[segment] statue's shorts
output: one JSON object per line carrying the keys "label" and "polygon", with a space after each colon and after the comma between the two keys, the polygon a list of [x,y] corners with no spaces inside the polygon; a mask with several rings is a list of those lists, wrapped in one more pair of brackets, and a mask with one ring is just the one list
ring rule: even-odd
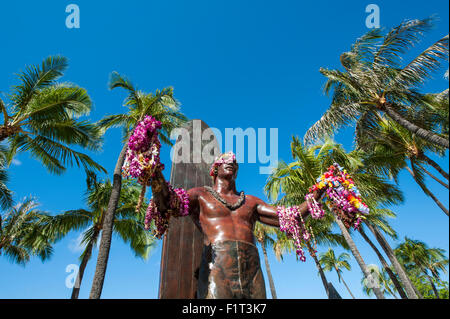
{"label": "statue's shorts", "polygon": [[261,270],[259,254],[256,246],[250,243],[239,241],[221,241],[204,247],[199,272],[197,298],[202,299],[230,299],[234,298],[245,299],[266,299],[266,294],[265,285],[263,275]]}

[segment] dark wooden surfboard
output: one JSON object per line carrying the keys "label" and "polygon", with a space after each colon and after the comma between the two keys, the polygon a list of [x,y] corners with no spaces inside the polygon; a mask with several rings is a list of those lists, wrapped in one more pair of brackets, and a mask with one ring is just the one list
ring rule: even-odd
{"label": "dark wooden surfboard", "polygon": [[[171,219],[168,232],[163,239],[160,274],[159,299],[195,299],[196,297],[198,270],[200,265],[203,243],[203,236],[201,232],[195,225],[190,217]],[[189,133],[190,137],[189,141],[184,141],[181,134],[175,143],[189,142],[190,146],[190,159],[189,163],[178,163],[174,160],[179,158],[180,154],[174,154],[171,171],[170,183],[176,188],[182,187],[187,190],[191,188],[208,185],[212,187],[212,181],[209,175],[209,170],[212,163],[205,163],[200,155],[205,145],[212,142],[215,146],[220,151],[216,138],[213,134],[209,139],[201,142],[201,150],[198,146],[194,148],[193,143],[194,139],[201,140],[201,135],[205,129],[209,128],[207,124],[200,120],[191,120],[185,126]],[[197,159],[200,159],[201,163],[194,163],[194,154]]]}

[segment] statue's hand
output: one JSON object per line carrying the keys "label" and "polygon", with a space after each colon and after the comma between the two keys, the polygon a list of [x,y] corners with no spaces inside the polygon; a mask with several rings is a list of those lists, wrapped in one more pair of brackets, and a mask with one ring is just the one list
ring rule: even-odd
{"label": "statue's hand", "polygon": [[153,177],[151,179],[151,186],[153,195],[153,199],[159,210],[164,217],[167,211],[169,206],[168,202],[170,196],[168,187],[164,177],[160,170],[156,170]]}

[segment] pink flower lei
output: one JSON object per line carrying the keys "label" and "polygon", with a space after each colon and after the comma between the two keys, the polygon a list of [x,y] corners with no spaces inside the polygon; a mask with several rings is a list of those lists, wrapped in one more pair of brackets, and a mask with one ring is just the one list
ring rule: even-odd
{"label": "pink flower lei", "polygon": [[157,206],[152,198],[146,212],[145,219],[145,228],[150,230],[152,220],[154,221],[155,227],[153,233],[158,239],[162,237],[167,231],[169,226],[169,222],[171,217],[183,217],[189,215],[189,196],[185,190],[181,188],[173,188],[167,181],[167,185],[169,190],[169,207],[165,215],[165,216],[158,210]]}
{"label": "pink flower lei", "polygon": [[302,241],[309,241],[312,235],[306,230],[306,226],[301,215],[301,213],[298,206],[287,207],[281,206],[277,206],[277,212],[278,216],[280,225],[280,230],[284,232],[291,238],[294,240],[294,244],[296,248],[296,253],[301,261],[307,261],[303,251],[302,246]]}
{"label": "pink flower lei", "polygon": [[140,184],[148,186],[149,180],[157,169],[162,169],[165,167],[160,162],[160,150],[161,144],[158,135],[158,130],[161,129],[161,122],[156,120],[150,116],[145,116],[145,118],[140,122],[138,124],[131,135],[128,142],[128,147],[125,162],[122,168],[123,176],[137,178]]}
{"label": "pink flower lei", "polygon": [[[161,144],[158,136],[158,132],[161,128],[161,123],[150,116],[146,116],[136,127],[129,138],[125,162],[122,168],[122,173],[124,177],[136,178],[142,186],[142,191],[136,209],[138,211],[142,204],[146,191],[146,187],[150,185],[151,178],[154,177],[156,170],[163,170],[164,166],[160,161],[160,152]],[[189,198],[187,192],[181,188],[174,189],[169,183],[167,183],[169,191],[169,209],[164,218],[160,213],[154,201],[150,201],[145,218],[145,225],[146,229],[150,229],[151,221],[154,220],[156,229],[155,232],[159,239],[167,230],[169,220],[171,216],[178,217],[189,215]]]}

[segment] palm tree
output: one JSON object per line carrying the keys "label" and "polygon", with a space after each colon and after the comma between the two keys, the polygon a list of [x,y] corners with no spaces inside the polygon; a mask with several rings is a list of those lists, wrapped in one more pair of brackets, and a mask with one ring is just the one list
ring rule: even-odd
{"label": "palm tree", "polygon": [[254,235],[257,241],[261,246],[263,252],[265,263],[267,273],[272,297],[272,299],[277,299],[277,296],[273,279],[270,267],[268,260],[267,249],[268,246],[273,246],[275,242],[270,236],[275,234],[275,229],[258,222],[255,226]]}
{"label": "palm tree", "polygon": [[398,292],[403,299],[408,299],[407,295],[404,291],[401,284],[382,254],[366,233],[364,229],[368,224],[372,224],[371,228],[375,227],[379,227],[387,234],[392,238],[397,239],[397,235],[395,231],[389,224],[386,218],[387,216],[392,218],[396,216],[394,212],[388,209],[376,208],[371,210],[370,214],[366,218],[360,226],[358,230],[363,238],[375,252],[383,267],[383,270],[390,279],[390,281],[395,287]]}
{"label": "palm tree", "polygon": [[446,267],[448,266],[449,260],[445,256],[445,252],[443,249],[435,248],[430,248],[423,242],[405,237],[404,242],[402,243],[394,250],[397,257],[405,266],[405,268],[411,271],[417,271],[425,276],[428,280],[437,299],[439,299],[439,293],[434,283],[433,278],[439,280],[439,272],[442,271],[446,274]]}
{"label": "palm tree", "polygon": [[351,267],[348,261],[350,259],[350,255],[347,253],[342,253],[336,258],[335,254],[333,249],[329,248],[327,252],[320,254],[319,261],[325,271],[330,271],[335,270],[338,276],[339,282],[343,281],[342,282],[353,299],[356,299],[352,293],[343,278],[341,269],[344,268],[350,271]]}
{"label": "palm tree", "polygon": [[[400,170],[404,168],[410,173],[415,181],[422,189],[426,195],[430,196],[443,211],[448,216],[448,210],[426,186],[424,179],[424,174],[427,174],[442,185],[448,189],[448,185],[429,172],[424,166],[429,165],[436,169],[442,176],[448,180],[449,176],[440,166],[425,154],[426,150],[444,155],[442,148],[438,148],[431,144],[423,140],[419,139],[401,126],[385,117],[378,117],[375,125],[367,128],[364,135],[358,139],[358,147],[371,154],[372,160],[377,160],[384,167],[379,171],[373,173],[384,173],[397,179]],[[410,163],[411,167],[409,167],[408,162]]]}
{"label": "palm tree", "polygon": [[32,256],[37,256],[43,261],[47,260],[52,255],[53,249],[51,245],[52,238],[45,234],[44,228],[50,218],[48,214],[37,209],[38,204],[34,198],[30,197],[16,205],[4,214],[1,214],[0,223],[0,255],[5,255],[11,261],[21,265],[25,265],[29,261]]}
{"label": "palm tree", "polygon": [[127,147],[127,142],[132,131],[137,124],[144,119],[145,115],[150,115],[162,123],[162,127],[160,137],[162,142],[171,145],[169,135],[170,131],[185,122],[186,118],[179,110],[179,104],[174,97],[172,88],[166,88],[162,90],[158,90],[154,93],[145,93],[136,89],[131,81],[115,72],[112,72],[109,85],[110,89],[118,88],[122,88],[126,90],[128,94],[124,104],[128,108],[128,112],[124,114],[113,115],[109,115],[100,120],[98,124],[102,129],[107,129],[113,127],[123,127],[123,146],[115,166],[114,172],[112,189],[104,219],[103,229],[95,273],[90,296],[91,299],[99,299],[101,295],[108,260],[116,208],[118,203],[122,180],[121,171],[125,160]]}
{"label": "palm tree", "polygon": [[[359,151],[345,152],[341,145],[337,144],[330,139],[327,139],[324,144],[306,148],[301,144],[298,138],[293,138],[291,145],[291,149],[294,161],[288,165],[284,164],[275,173],[270,176],[266,187],[266,191],[270,191],[269,195],[274,197],[280,191],[291,197],[303,200],[310,186],[315,184],[317,177],[331,165],[336,162],[347,168],[360,189],[365,198],[377,198],[378,203],[385,205],[397,203],[402,200],[401,192],[395,186],[385,182],[384,180],[374,175],[367,174],[363,169],[364,165],[363,160],[363,153]],[[340,219],[335,216],[333,211],[334,222],[338,225],[345,240],[352,253],[357,260],[359,265],[368,276],[369,274],[365,269],[365,264],[350,235]],[[378,296],[383,299],[383,296],[375,290]]]}
{"label": "palm tree", "polygon": [[[7,209],[11,207],[13,203],[12,197],[12,193],[6,185],[8,181],[8,176],[5,163],[6,163],[6,154],[7,150],[6,150],[5,146],[0,144],[0,208],[3,210]],[[0,225],[1,223],[1,215],[0,217]]]}
{"label": "palm tree", "polygon": [[[402,201],[403,197],[399,189],[395,186],[387,182],[382,178],[376,175],[367,173],[364,162],[364,152],[357,150],[347,153],[342,146],[335,143],[331,139],[327,138],[323,144],[305,148],[296,137],[291,144],[292,154],[295,161],[283,167],[270,176],[266,188],[275,194],[278,194],[279,190],[292,196],[302,200],[307,192],[308,188],[316,182],[316,178],[331,165],[336,162],[345,167],[352,176],[366,202],[370,204],[369,207],[376,205],[390,205],[398,203]],[[357,248],[348,231],[340,219],[335,216],[334,221],[339,227],[344,238],[362,270],[367,276],[369,273],[366,269],[365,264]],[[378,298],[383,298],[382,294],[375,289]],[[328,209],[334,216],[335,214],[332,209]]]}
{"label": "palm tree", "polygon": [[85,89],[66,83],[58,83],[57,80],[62,76],[68,65],[66,58],[61,56],[52,56],[43,60],[42,64],[30,66],[18,75],[20,82],[8,96],[10,103],[6,103],[0,99],[0,108],[3,114],[3,122],[0,126],[0,142],[8,139],[9,149],[7,158],[9,164],[18,152],[29,151],[30,155],[40,161],[46,169],[55,174],[61,174],[66,170],[66,166],[75,164],[82,167],[87,171],[96,170],[106,172],[106,170],[86,155],[74,150],[72,146],[82,147],[91,150],[99,150],[102,142],[101,131],[93,124],[78,118],[89,113],[91,109],[91,100]]}
{"label": "palm tree", "polygon": [[[389,275],[388,274],[384,269],[380,272],[377,266],[373,265],[370,265],[369,268],[371,272],[372,276],[376,276],[376,279],[378,284],[382,289],[382,293],[386,296],[392,296],[396,299],[398,299],[394,292],[392,288],[393,285]],[[371,287],[365,277],[361,278],[361,283],[363,287],[363,291],[366,295],[371,296],[373,295],[373,287]]]}
{"label": "palm tree", "polygon": [[[78,299],[81,284],[86,266],[92,255],[93,250],[97,243],[103,228],[105,213],[112,188],[111,181],[99,182],[95,178],[91,185],[89,185],[86,194],[88,210],[83,209],[71,210],[59,215],[54,216],[52,222],[47,225],[46,231],[59,239],[66,235],[71,231],[78,231],[83,229],[81,244],[84,249],[80,257],[80,265],[75,284],[72,293],[71,299]],[[116,218],[114,222],[113,232],[117,234],[124,242],[129,244],[131,249],[137,257],[147,259],[150,249],[154,242],[153,238],[149,232],[144,229],[145,209],[141,209],[137,214],[135,211],[135,206],[140,194],[139,188],[134,184],[127,181],[121,191],[119,202],[116,212]]]}
{"label": "palm tree", "polygon": [[[300,204],[303,202],[308,190],[308,186],[296,170],[291,170],[289,165],[280,160],[277,167],[270,176],[265,187],[266,195],[277,205],[291,206]],[[348,250],[348,245],[344,238],[339,234],[333,232],[332,227],[334,220],[333,216],[328,215],[319,221],[311,219],[306,220],[306,228],[311,229],[315,236],[315,243],[305,242],[304,244],[309,254],[313,259],[325,290],[328,297],[330,297],[329,286],[327,279],[318,259],[315,245],[324,246],[340,246]],[[274,246],[275,254],[278,260],[282,259],[282,256],[285,251],[291,253],[295,251],[294,244],[292,240],[285,235],[287,234],[277,231],[277,239]],[[281,190],[285,195],[277,201]]]}
{"label": "palm tree", "polygon": [[419,93],[419,87],[431,76],[432,72],[438,70],[442,62],[448,58],[448,35],[443,37],[412,60],[406,66],[402,66],[402,56],[422,38],[424,32],[429,30],[433,24],[433,18],[405,21],[384,35],[382,29],[373,29],[356,41],[349,52],[343,53],[340,58],[344,71],[332,70],[321,68],[320,72],[328,78],[324,89],[327,94],[333,91],[331,105],[319,121],[314,124],[306,133],[304,142],[308,143],[316,139],[329,135],[334,135],[334,131],[343,126],[356,123],[356,135],[362,135],[365,128],[370,122],[374,114],[382,112],[386,114],[394,121],[412,133],[432,144],[449,149],[449,143],[448,138],[421,126],[421,122],[414,121],[406,116],[409,109],[426,104],[425,94]]}
{"label": "palm tree", "polygon": [[382,248],[385,253],[388,257],[400,280],[402,285],[405,289],[405,291],[409,299],[415,299],[422,298],[421,294],[414,285],[407,273],[404,267],[400,262],[394,252],[394,251],[385,238],[376,223],[363,223],[373,234]]}

